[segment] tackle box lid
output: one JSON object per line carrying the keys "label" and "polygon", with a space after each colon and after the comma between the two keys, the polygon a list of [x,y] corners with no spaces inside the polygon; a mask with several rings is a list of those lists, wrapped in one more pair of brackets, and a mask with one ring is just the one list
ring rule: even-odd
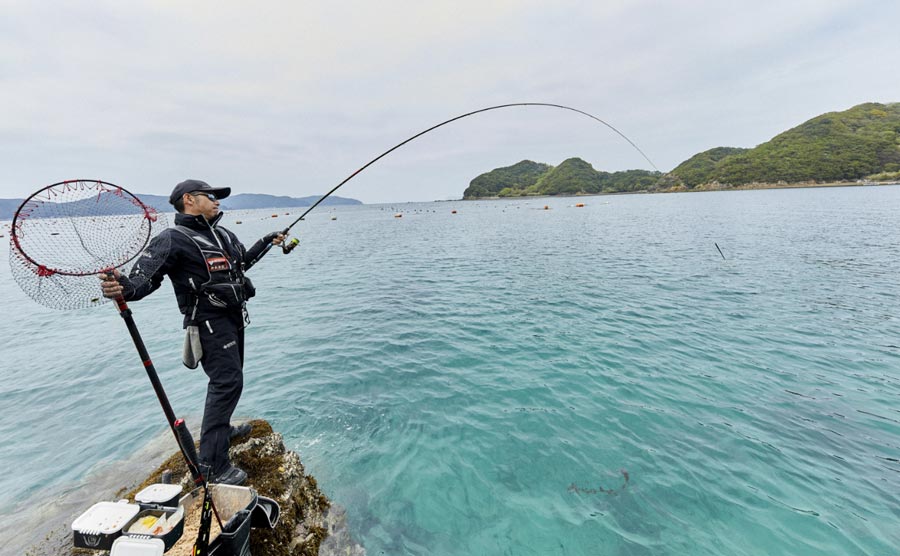
{"label": "tackle box lid", "polygon": [[123,536],[116,539],[111,548],[110,556],[162,556],[165,550],[165,546],[163,540],[159,538],[152,538],[129,536]]}
{"label": "tackle box lid", "polygon": [[143,489],[135,495],[135,502],[146,504],[163,504],[168,502],[173,503],[177,503],[177,497],[182,493],[182,488],[180,484],[169,484],[158,483],[150,485]]}
{"label": "tackle box lid", "polygon": [[120,531],[140,510],[140,506],[123,502],[97,502],[78,517],[71,525],[74,532],[109,535]]}

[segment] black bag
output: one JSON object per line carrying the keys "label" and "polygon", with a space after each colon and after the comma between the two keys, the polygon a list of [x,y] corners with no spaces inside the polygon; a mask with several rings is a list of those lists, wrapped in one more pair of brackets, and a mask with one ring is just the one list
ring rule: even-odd
{"label": "black bag", "polygon": [[245,288],[241,283],[227,282],[223,283],[208,283],[201,286],[201,296],[206,298],[211,306],[226,309],[242,309],[246,300],[245,295]]}
{"label": "black bag", "polygon": [[244,299],[248,300],[252,298],[256,295],[256,290],[252,283],[248,277],[244,276],[243,279],[244,284],[243,285]]}

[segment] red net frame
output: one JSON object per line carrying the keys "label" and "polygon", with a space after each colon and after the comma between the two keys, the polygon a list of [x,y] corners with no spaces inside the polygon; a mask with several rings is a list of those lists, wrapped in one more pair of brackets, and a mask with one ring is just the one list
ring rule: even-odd
{"label": "red net frame", "polygon": [[[141,254],[142,274],[137,278],[146,280],[168,252],[167,236],[159,233],[168,226],[165,214],[146,204],[126,189],[105,181],[84,179],[59,182],[42,188],[27,198],[18,209],[11,224],[9,260],[13,276],[25,293],[40,303],[53,308],[66,309],[84,307],[104,303],[97,275],[114,268],[127,275]],[[151,257],[146,251],[152,240],[157,243]]]}

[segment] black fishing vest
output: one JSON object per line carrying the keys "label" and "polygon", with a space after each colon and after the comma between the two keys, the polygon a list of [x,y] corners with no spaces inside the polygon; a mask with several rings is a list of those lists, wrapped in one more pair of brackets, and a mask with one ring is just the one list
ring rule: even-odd
{"label": "black fishing vest", "polygon": [[205,264],[209,278],[205,283],[195,284],[192,278],[188,278],[193,293],[190,305],[190,320],[194,322],[199,306],[226,311],[232,310],[244,312],[246,301],[255,295],[255,290],[250,281],[244,274],[242,261],[238,250],[234,246],[228,232],[219,233],[212,227],[211,231],[217,243],[212,242],[202,234],[185,226],[176,225],[174,229],[189,238],[199,251],[202,260]]}

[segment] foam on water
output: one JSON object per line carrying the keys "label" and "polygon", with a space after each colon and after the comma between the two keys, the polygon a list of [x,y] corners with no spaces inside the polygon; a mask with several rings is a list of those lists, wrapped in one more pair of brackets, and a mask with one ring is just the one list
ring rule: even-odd
{"label": "foam on water", "polygon": [[[898,293],[900,187],[587,197],[579,209],[570,198],[352,207],[314,213],[298,228],[302,245],[288,258],[274,252],[251,272],[260,294],[252,303],[241,414],[268,418],[300,455],[325,492],[348,511],[352,532],[371,554],[843,555],[892,553],[900,543],[900,398]],[[8,472],[0,478],[2,511],[27,511],[35,499],[51,499],[101,465],[110,470],[166,427],[125,329],[111,308],[68,313],[51,312],[24,299],[3,269],[1,295],[10,317],[3,325],[3,364],[0,462]],[[203,373],[180,368],[180,321],[168,285],[132,307],[177,412],[198,423],[205,386]],[[260,212],[226,216],[245,243],[284,224]]]}

